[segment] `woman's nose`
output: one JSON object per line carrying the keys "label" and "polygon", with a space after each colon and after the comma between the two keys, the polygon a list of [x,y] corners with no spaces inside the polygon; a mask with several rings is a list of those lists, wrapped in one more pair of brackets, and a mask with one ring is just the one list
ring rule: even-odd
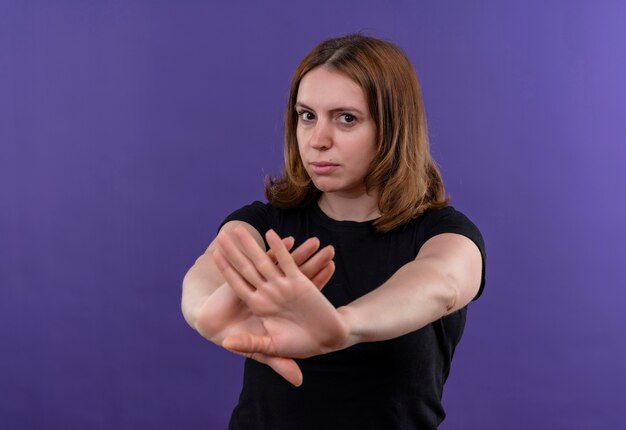
{"label": "woman's nose", "polygon": [[330,127],[325,121],[318,121],[315,125],[311,137],[310,142],[310,146],[315,149],[322,150],[326,150],[332,146],[332,139]]}

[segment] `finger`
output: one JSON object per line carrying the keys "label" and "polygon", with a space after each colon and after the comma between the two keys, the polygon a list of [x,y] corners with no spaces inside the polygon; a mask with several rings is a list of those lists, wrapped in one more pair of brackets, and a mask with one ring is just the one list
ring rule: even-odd
{"label": "finger", "polygon": [[[220,232],[217,237],[218,243],[221,251],[221,254],[239,274],[255,287],[258,288],[265,280],[251,260],[240,250],[235,241],[238,241],[238,237],[231,238],[231,236],[224,232]],[[254,241],[254,239],[250,234],[250,238]],[[259,244],[255,242],[257,248]],[[242,227],[241,229],[245,231]]]}
{"label": "finger", "polygon": [[335,269],[335,265],[332,261],[326,266],[311,279],[312,283],[321,291],[331,278],[334,273]]}
{"label": "finger", "polygon": [[269,355],[274,355],[275,352],[272,344],[271,337],[267,336],[259,336],[246,333],[241,333],[228,336],[222,341],[222,347],[234,352],[245,353],[259,353]]}
{"label": "finger", "polygon": [[295,243],[295,239],[291,236],[289,236],[282,239],[284,246],[285,244],[286,249],[290,251],[293,247]]}
{"label": "finger", "polygon": [[244,279],[239,273],[222,254],[219,249],[213,252],[213,258],[220,272],[229,286],[230,286],[240,299],[247,303],[251,297],[251,294],[255,292],[255,288]]}
{"label": "finger", "polygon": [[[291,250],[293,246],[295,243],[295,239],[291,236],[282,239],[283,243],[287,249],[287,250]],[[272,250],[271,249],[267,251],[266,252],[266,253],[273,263],[277,264],[276,258]]]}
{"label": "finger", "polygon": [[307,278],[311,279],[319,272],[328,265],[330,261],[334,258],[335,252],[333,247],[329,245],[324,248],[318,252],[305,263],[298,268],[303,272]]}
{"label": "finger", "polygon": [[[275,263],[269,258],[267,254],[259,245],[252,235],[245,228],[237,227],[233,231],[241,246],[241,250],[247,258],[254,266],[255,270],[262,275],[265,280],[272,280],[282,275],[282,272],[277,268]],[[277,238],[281,247],[288,253],[281,239]]]}
{"label": "finger", "polygon": [[303,375],[297,363],[292,359],[280,357],[269,356],[258,353],[254,353],[252,358],[257,361],[269,366],[278,374],[293,385],[299,387],[303,381]]}
{"label": "finger", "polygon": [[291,252],[291,256],[297,266],[301,266],[304,263],[319,249],[320,243],[319,239],[313,237],[308,239],[304,242],[295,250]]}
{"label": "finger", "polygon": [[275,356],[272,356],[260,353],[250,353],[228,350],[234,353],[254,360],[267,365],[282,377],[293,385],[298,387],[302,384],[303,376],[298,364],[293,359]]}
{"label": "finger", "polygon": [[297,276],[300,272],[293,259],[282,243],[279,236],[272,230],[268,230],[266,234],[266,239],[270,247],[274,252],[278,261],[278,265],[284,274],[288,276]]}
{"label": "finger", "polygon": [[[304,242],[295,250],[291,252],[291,255],[297,265],[299,266],[306,262],[319,248],[320,244],[318,238],[309,238]],[[278,263],[274,252],[271,248],[267,253],[274,263]],[[287,250],[292,249],[286,245]],[[286,243],[284,238],[282,243]]]}

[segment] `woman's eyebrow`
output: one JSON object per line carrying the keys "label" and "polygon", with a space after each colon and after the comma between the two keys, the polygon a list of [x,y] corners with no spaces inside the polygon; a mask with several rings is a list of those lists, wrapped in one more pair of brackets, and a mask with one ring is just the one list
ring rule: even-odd
{"label": "woman's eyebrow", "polygon": [[[341,112],[354,112],[361,115],[365,114],[360,110],[354,107],[348,106],[339,106],[328,111],[332,113]],[[308,110],[315,111],[315,110],[303,103],[298,101],[295,105],[296,108],[300,107]]]}
{"label": "woman's eyebrow", "polygon": [[303,103],[298,101],[295,105],[296,108],[300,107],[305,109],[313,111],[313,109],[308,106],[307,105]]}

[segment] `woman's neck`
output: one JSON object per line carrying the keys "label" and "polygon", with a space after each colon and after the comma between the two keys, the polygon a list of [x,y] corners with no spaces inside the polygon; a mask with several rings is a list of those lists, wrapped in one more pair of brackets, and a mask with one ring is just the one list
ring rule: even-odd
{"label": "woman's neck", "polygon": [[381,216],[378,207],[378,193],[374,192],[371,194],[363,194],[356,197],[350,197],[340,196],[334,193],[323,193],[318,202],[319,207],[326,215],[335,220],[340,221],[351,221],[362,222],[372,220]]}

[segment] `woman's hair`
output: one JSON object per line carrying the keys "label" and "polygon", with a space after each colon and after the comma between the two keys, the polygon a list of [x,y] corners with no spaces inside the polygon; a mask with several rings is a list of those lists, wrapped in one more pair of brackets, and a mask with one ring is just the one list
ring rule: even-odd
{"label": "woman's hair", "polygon": [[378,232],[386,232],[409,221],[428,209],[444,207],[448,204],[441,175],[430,154],[425,114],[420,89],[414,69],[405,55],[397,46],[381,40],[356,34],[327,40],[315,47],[302,61],[296,70],[291,83],[285,118],[284,166],[280,178],[266,178],[265,194],[271,204],[283,208],[301,207],[317,200],[322,194],[314,185],[307,173],[300,157],[296,133],[298,117],[295,107],[300,82],[304,75],[317,67],[324,66],[347,76],[361,87],[368,102],[370,114],[376,126],[377,152],[364,179],[366,190],[379,189],[378,209],[382,215],[372,223]]}

